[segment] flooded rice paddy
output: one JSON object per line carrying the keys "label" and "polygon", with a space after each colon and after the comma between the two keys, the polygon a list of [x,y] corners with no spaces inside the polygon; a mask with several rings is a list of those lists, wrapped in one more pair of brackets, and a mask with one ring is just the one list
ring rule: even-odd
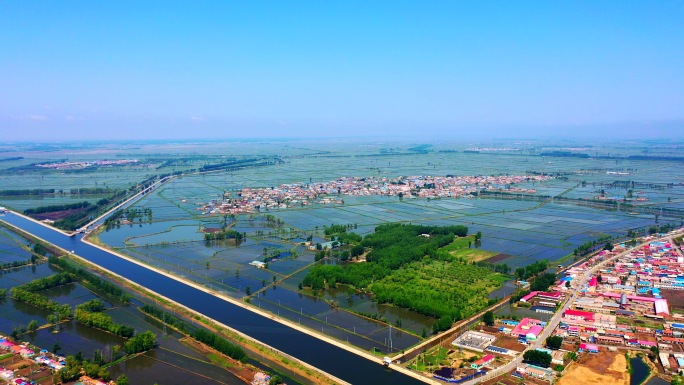
{"label": "flooded rice paddy", "polygon": [[[333,224],[353,224],[357,233],[369,234],[381,223],[398,222],[432,225],[466,224],[472,233],[481,231],[483,235],[481,249],[503,254],[496,263],[506,263],[514,269],[542,259],[554,261],[569,255],[579,245],[604,235],[621,236],[630,229],[646,227],[654,222],[650,215],[632,215],[625,212],[601,210],[574,205],[512,200],[466,198],[429,200],[374,196],[345,196],[343,205],[314,204],[308,207],[273,210],[233,217],[207,214],[202,205],[219,198],[224,191],[271,184],[259,179],[262,169],[255,169],[255,178],[247,180],[241,171],[189,176],[176,179],[138,201],[133,207],[152,209],[152,220],[129,224],[103,232],[98,236],[103,243],[141,261],[236,298],[252,295],[250,300],[253,305],[367,350],[379,348],[386,351],[401,351],[420,341],[424,330],[430,331],[434,320],[407,310],[375,303],[371,297],[346,290],[313,294],[301,292],[297,286],[314,262],[314,253],[300,244],[308,235],[321,236],[323,227]],[[239,244],[228,241],[203,241],[202,227],[220,227],[226,224],[248,237]],[[575,187],[558,179],[533,186],[548,194],[557,194]],[[279,254],[278,258],[269,259],[267,269],[258,269],[249,263]],[[507,285],[491,293],[491,298],[504,297],[515,289]],[[281,227],[263,219],[267,213],[284,221]],[[374,320],[358,314],[374,315]],[[275,179],[274,184],[286,182]]]}
{"label": "flooded rice paddy", "polygon": [[[43,295],[59,303],[74,306],[93,299],[101,299],[105,304],[107,314],[112,317],[114,322],[134,327],[137,333],[150,330],[158,336],[158,348],[110,367],[113,378],[125,373],[133,383],[176,383],[178,378],[184,378],[188,383],[199,384],[224,384],[233,385],[244,384],[244,381],[227,371],[213,364],[205,357],[193,349],[180,342],[183,336],[140,312],[135,305],[141,305],[136,299],[134,305],[124,306],[112,303],[90,291],[78,283],[72,283],[42,291]],[[122,346],[125,339],[107,332],[85,326],[72,320],[53,327],[40,328],[33,332],[20,333],[18,339],[48,350],[57,352],[62,355],[74,355],[80,353],[87,357],[92,357],[93,352],[99,351],[107,358],[112,357],[114,346]],[[45,325],[50,312],[4,297],[0,302],[0,334],[9,335],[15,330],[27,326],[33,319],[40,325]],[[46,263],[35,266],[28,266],[4,270],[0,282],[0,288],[9,288],[24,284],[30,281],[57,273],[59,270]],[[272,368],[264,367],[264,370],[272,372]]]}

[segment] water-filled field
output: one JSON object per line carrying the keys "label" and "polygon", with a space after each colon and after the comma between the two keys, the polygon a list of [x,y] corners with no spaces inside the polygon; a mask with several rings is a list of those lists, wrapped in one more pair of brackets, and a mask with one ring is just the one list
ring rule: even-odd
{"label": "water-filled field", "polygon": [[[125,373],[133,383],[159,382],[163,379],[173,382],[174,376],[182,376],[188,383],[237,385],[245,383],[233,374],[211,363],[207,358],[179,341],[184,337],[137,310],[140,300],[134,300],[132,305],[123,306],[118,303],[113,303],[99,296],[77,282],[63,285],[40,292],[46,297],[60,304],[67,304],[73,307],[90,300],[99,299],[104,302],[106,308],[105,313],[113,318],[114,322],[132,327],[139,333],[149,330],[157,335],[158,347],[151,351],[110,367],[109,370],[114,378]],[[87,327],[73,320],[60,323],[57,327],[40,328],[32,332],[19,333],[18,339],[65,356],[81,353],[86,357],[91,357],[96,350],[101,352],[105,358],[111,357],[114,346],[122,346],[126,340],[113,334],[91,327]],[[9,335],[16,329],[25,328],[30,322],[35,320],[39,326],[47,324],[51,312],[8,298],[1,298],[0,303],[0,334]],[[60,272],[60,270],[47,263],[1,270],[0,289],[8,289]],[[18,247],[12,249],[4,244],[3,252],[8,259],[25,259],[26,250]],[[10,245],[28,243],[24,239],[15,234],[1,228],[0,240],[11,240]],[[263,367],[269,371],[273,369]]]}
{"label": "water-filled field", "polygon": [[[482,232],[480,248],[498,254],[495,262],[508,264],[512,269],[543,259],[555,261],[571,254],[580,245],[603,236],[623,237],[628,230],[645,228],[658,223],[681,220],[663,215],[644,214],[541,201],[475,197],[429,199],[391,196],[345,196],[337,203],[310,202],[306,207],[276,209],[231,217],[210,212],[224,195],[236,196],[242,188],[268,188],[290,183],[325,183],[341,177],[396,177],[416,175],[446,176],[509,175],[552,175],[551,180],[522,182],[512,187],[536,190],[537,195],[593,200],[601,195],[643,207],[684,208],[684,187],[677,178],[684,168],[680,162],[652,160],[609,159],[607,155],[639,155],[647,146],[636,144],[596,143],[576,145],[595,158],[541,156],[545,147],[536,142],[456,143],[444,142],[427,147],[429,153],[411,152],[416,143],[340,140],[321,142],[299,141],[247,142],[125,146],[116,156],[140,158],[149,166],[78,173],[44,172],[2,176],[0,189],[26,188],[27,181],[35,188],[70,188],[104,186],[124,189],[149,176],[220,161],[225,156],[273,156],[281,160],[272,165],[187,175],[177,178],[139,200],[132,208],[151,209],[151,215],[116,226],[98,235],[101,242],[139,260],[239,299],[249,295],[254,305],[364,348],[401,349],[418,341],[424,330],[431,330],[433,319],[409,311],[375,303],[370,296],[345,290],[305,293],[297,287],[314,262],[314,252],[301,244],[310,236],[322,243],[323,228],[332,224],[353,225],[354,231],[362,235],[371,234],[379,224],[396,222],[432,225],[466,225],[471,233]],[[243,241],[204,241],[204,228],[228,227],[247,236]],[[45,198],[0,198],[4,205],[21,208],[48,204]],[[7,167],[59,158],[58,153],[44,153],[2,166]],[[186,157],[188,150],[194,159],[181,168],[172,161]],[[16,247],[0,238],[0,259],[4,248]],[[283,222],[277,225],[264,219],[267,214]],[[263,270],[249,263],[268,260]],[[101,152],[81,155],[88,159],[102,157]],[[480,152],[462,152],[471,148],[486,148]],[[355,313],[370,315],[384,322],[362,317]],[[564,148],[568,143],[556,143],[554,148]],[[388,328],[399,323],[402,331]],[[322,263],[337,263],[326,259]]]}

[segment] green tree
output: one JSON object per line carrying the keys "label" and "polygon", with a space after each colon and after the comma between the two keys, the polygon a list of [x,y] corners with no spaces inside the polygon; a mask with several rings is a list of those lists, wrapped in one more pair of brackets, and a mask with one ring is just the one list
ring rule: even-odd
{"label": "green tree", "polygon": [[269,383],[269,385],[278,385],[283,383],[283,380],[278,375],[274,375],[270,378]]}
{"label": "green tree", "polygon": [[127,376],[125,375],[120,375],[116,380],[116,384],[119,385],[129,385],[129,381]]}
{"label": "green tree", "polygon": [[614,245],[609,241],[604,245],[603,249],[605,250],[612,251],[614,249]]}
{"label": "green tree", "polygon": [[525,361],[531,364],[546,368],[551,364],[552,359],[551,355],[545,352],[537,350],[529,350],[524,353],[523,357]]}
{"label": "green tree", "polygon": [[491,311],[486,311],[488,312],[485,312],[482,318],[482,321],[488,326],[493,326],[495,322],[494,315],[495,314]]}
{"label": "green tree", "polygon": [[546,339],[546,346],[550,348],[551,349],[557,350],[561,348],[563,340],[563,338],[559,336],[551,336]]}

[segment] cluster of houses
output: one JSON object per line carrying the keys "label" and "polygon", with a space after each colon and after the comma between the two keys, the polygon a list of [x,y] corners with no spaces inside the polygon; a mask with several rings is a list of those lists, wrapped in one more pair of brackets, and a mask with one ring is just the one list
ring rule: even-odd
{"label": "cluster of houses", "polygon": [[[603,345],[617,345],[649,348],[660,345],[660,342],[677,342],[673,333],[666,322],[661,330],[627,325],[629,319],[644,317],[659,321],[672,318],[668,301],[661,294],[661,289],[684,290],[684,258],[670,243],[653,241],[641,247],[629,250],[598,271],[584,287],[576,288],[582,295],[573,302],[573,308],[565,311],[556,334],[561,336],[577,338],[584,343],[593,343]],[[623,244],[611,251],[604,250],[588,261],[576,267],[568,269],[557,288],[558,291],[568,290],[564,282],[572,282],[573,278],[598,262],[613,257],[626,250]]]}
{"label": "cluster of houses", "polygon": [[[614,351],[619,347],[645,349],[657,348],[664,368],[684,374],[684,316],[671,311],[668,299],[663,297],[663,291],[672,290],[684,290],[684,257],[676,247],[667,242],[652,241],[646,245],[628,250],[624,245],[616,245],[612,251],[603,250],[586,262],[566,270],[564,274],[548,292],[533,291],[519,300],[538,313],[555,313],[569,291],[578,293],[571,307],[563,311],[558,326],[553,333],[577,344],[579,353],[596,353],[604,349]],[[534,318],[524,318],[520,320],[500,320],[499,334],[468,331],[457,338],[452,345],[488,354],[472,364],[472,368],[480,370],[486,368],[494,359],[495,355],[506,355],[513,356],[520,354],[510,345],[502,342],[504,335],[524,346],[536,341],[547,323]],[[552,370],[521,362],[516,368],[514,375],[552,381],[555,375]],[[579,288],[574,280],[598,263],[610,259],[610,263],[603,266]],[[552,357],[552,364],[563,364],[566,351],[556,351],[537,349],[547,351]],[[644,320],[649,320],[649,327],[643,326]],[[653,327],[654,323],[663,327]]]}
{"label": "cluster of houses", "polygon": [[[54,370],[61,370],[65,365],[65,358],[63,357],[52,355],[46,350],[41,350],[37,353],[25,344],[17,344],[13,342],[5,336],[0,336],[0,350],[3,350],[9,353],[13,353],[25,359],[31,360],[40,365],[42,365]],[[7,381],[13,381],[14,384],[30,383],[24,378],[18,377],[14,371],[0,367],[0,379]]]}
{"label": "cluster of houses", "polygon": [[[257,372],[254,376],[253,380],[250,385],[269,385],[271,380],[271,376],[265,373],[261,372]],[[285,385],[284,383],[281,385]]]}
{"label": "cluster of houses", "polygon": [[206,214],[228,214],[251,213],[264,209],[281,209],[305,206],[313,204],[343,204],[342,196],[396,196],[410,198],[454,198],[485,190],[492,190],[525,193],[535,193],[536,189],[517,188],[514,184],[549,180],[548,176],[535,175],[529,176],[515,176],[414,176],[393,178],[381,177],[346,177],[327,182],[295,183],[268,188],[244,188],[237,191],[227,191],[221,200],[212,201],[196,208]]}

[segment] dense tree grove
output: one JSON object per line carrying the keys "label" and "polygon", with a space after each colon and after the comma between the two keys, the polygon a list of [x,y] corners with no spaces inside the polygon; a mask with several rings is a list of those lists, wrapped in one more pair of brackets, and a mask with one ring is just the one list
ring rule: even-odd
{"label": "dense tree grove", "polygon": [[343,225],[331,224],[331,226],[327,227],[324,228],[324,232],[326,236],[330,236],[336,234],[346,233],[347,229],[352,225]]}
{"label": "dense tree grove", "polygon": [[234,344],[223,338],[211,332],[202,329],[198,329],[193,332],[191,336],[198,341],[201,342],[234,359],[240,360],[246,357],[245,352],[238,345]]}
{"label": "dense tree grove", "polygon": [[351,244],[356,245],[362,242],[362,236],[356,233],[352,232],[347,232],[349,233],[343,233],[336,236],[333,238],[337,241],[342,245],[344,245]]}
{"label": "dense tree grove", "polygon": [[453,319],[451,318],[447,315],[441,317],[432,325],[433,333],[434,334],[450,329],[452,324],[453,324]]}
{"label": "dense tree grove", "polygon": [[77,310],[80,309],[90,312],[100,312],[104,310],[105,308],[105,303],[98,299],[94,299],[83,303],[79,305],[76,306]]}
{"label": "dense tree grove", "polygon": [[525,280],[535,276],[544,271],[548,268],[548,260],[540,260],[528,265],[524,267],[517,268],[515,272],[516,277],[520,280]]}
{"label": "dense tree grove", "polygon": [[76,356],[68,355],[65,361],[66,364],[64,368],[58,372],[60,380],[63,382],[70,382],[76,380],[82,375],[82,371],[87,375],[93,378],[100,378],[106,381],[109,380],[110,373],[100,365],[105,362],[98,363],[83,359],[82,355],[80,353]]}
{"label": "dense tree grove", "polygon": [[530,285],[530,289],[534,291],[546,291],[549,287],[555,283],[556,279],[556,275],[551,273],[544,273],[544,274],[537,276]]}
{"label": "dense tree grove", "polygon": [[38,242],[34,244],[33,249],[32,249],[34,253],[42,256],[46,256],[49,251],[47,247],[42,243],[40,242]]}
{"label": "dense tree grove", "polygon": [[76,275],[66,272],[59,273],[43,278],[41,278],[28,282],[26,284],[16,287],[32,292],[40,291],[74,282],[77,280]]}
{"label": "dense tree grove", "polygon": [[546,352],[537,350],[529,350],[524,352],[523,358],[525,362],[542,367],[547,368],[551,364],[552,360],[551,355]]}
{"label": "dense tree grove", "polygon": [[467,235],[467,226],[448,226],[444,227],[394,224],[386,224],[377,227],[375,233],[367,235],[357,247],[352,248],[351,256],[370,250],[366,255],[367,263],[353,263],[342,265],[318,265],[311,268],[300,285],[317,290],[335,287],[339,284],[348,284],[358,289],[371,290],[378,302],[395,304],[438,319],[433,328],[435,332],[449,328],[454,320],[462,319],[471,315],[488,304],[488,292],[501,283],[501,275],[491,273],[491,265],[483,266],[468,263],[439,249],[454,242],[455,236],[462,237]]}
{"label": "dense tree grove", "polygon": [[123,349],[126,354],[131,354],[148,351],[154,348],[156,344],[156,335],[150,331],[146,331],[131,338],[124,343]]}
{"label": "dense tree grove", "polygon": [[215,240],[234,239],[237,243],[241,242],[244,238],[244,234],[240,232],[233,230],[225,230],[220,232],[212,233],[204,233],[204,239],[210,241]]}
{"label": "dense tree grove", "polygon": [[563,337],[559,336],[551,336],[546,339],[546,346],[551,349],[557,350],[561,348],[563,340]]}

